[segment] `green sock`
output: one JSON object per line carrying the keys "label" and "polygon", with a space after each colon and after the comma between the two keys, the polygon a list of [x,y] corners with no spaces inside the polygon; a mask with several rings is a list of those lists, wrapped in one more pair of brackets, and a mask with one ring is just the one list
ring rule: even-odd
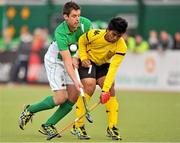
{"label": "green sock", "polygon": [[28,107],[28,111],[33,112],[31,113],[35,113],[43,110],[52,109],[54,106],[55,108],[55,102],[54,104],[53,96],[49,96],[40,102],[33,104]]}
{"label": "green sock", "polygon": [[74,104],[75,103],[73,103],[68,100],[66,102],[59,106],[59,107],[53,115],[49,118],[45,124],[45,125],[49,126],[47,125],[54,125],[59,121],[66,115],[71,111]]}

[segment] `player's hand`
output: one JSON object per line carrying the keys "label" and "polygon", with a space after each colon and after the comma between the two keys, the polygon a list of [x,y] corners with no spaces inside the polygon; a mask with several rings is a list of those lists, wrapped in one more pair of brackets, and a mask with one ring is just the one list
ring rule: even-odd
{"label": "player's hand", "polygon": [[103,104],[107,102],[110,98],[110,92],[102,92],[100,96],[100,102]]}
{"label": "player's hand", "polygon": [[73,67],[78,69],[79,65],[79,59],[76,57],[72,57],[72,61]]}
{"label": "player's hand", "polygon": [[82,83],[77,80],[75,80],[74,83],[75,86],[78,91],[80,92],[80,88],[84,88],[83,87]]}
{"label": "player's hand", "polygon": [[90,67],[91,63],[92,62],[88,59],[82,61],[82,66],[87,68]]}

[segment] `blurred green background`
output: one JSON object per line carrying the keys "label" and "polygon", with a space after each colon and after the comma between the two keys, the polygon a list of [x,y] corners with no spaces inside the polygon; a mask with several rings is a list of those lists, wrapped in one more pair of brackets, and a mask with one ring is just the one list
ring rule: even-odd
{"label": "blurred green background", "polygon": [[[159,32],[163,29],[167,31],[171,34],[174,34],[179,29],[180,21],[179,14],[180,16],[180,3],[176,0],[166,1],[160,0],[155,1],[153,0],[127,0],[125,1],[121,0],[117,1],[115,0],[103,1],[88,0],[90,1],[76,0],[80,5],[82,9],[82,15],[90,19],[95,22],[99,20],[107,22],[113,17],[120,15],[128,20],[130,29],[134,30],[134,32],[142,35],[142,36],[147,38],[148,34],[150,30],[155,29]],[[17,3],[17,1],[12,1],[8,2],[0,5],[0,20],[2,24],[0,26],[1,31],[7,26],[13,26],[17,32],[14,34],[18,35],[21,27],[27,25],[28,25],[31,31],[38,27],[48,27],[50,30],[52,32],[58,23],[63,20],[62,17],[62,12],[61,14],[63,4],[69,0],[54,1],[50,0],[42,0],[38,2],[30,0],[29,2],[24,1]]]}

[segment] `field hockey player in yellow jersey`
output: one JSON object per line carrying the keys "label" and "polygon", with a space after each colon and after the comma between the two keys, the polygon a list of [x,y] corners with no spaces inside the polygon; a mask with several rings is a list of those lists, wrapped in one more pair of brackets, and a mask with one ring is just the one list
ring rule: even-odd
{"label": "field hockey player in yellow jersey", "polygon": [[[97,85],[99,85],[102,90],[100,97],[101,103],[105,105],[108,118],[107,136],[112,138],[114,140],[121,140],[121,138],[117,127],[118,115],[118,103],[117,99],[115,95],[114,81],[116,74],[117,70],[122,62],[125,55],[127,51],[127,47],[124,40],[122,36],[126,31],[128,24],[125,19],[120,17],[112,18],[109,23],[108,28],[103,30],[98,29],[93,29],[89,31],[81,36],[78,43],[79,49],[78,51],[80,60],[79,69],[78,69],[80,76],[84,89],[87,102],[88,102],[90,98],[93,94]],[[73,126],[72,133],[76,135],[81,139],[90,139],[86,132],[84,124],[84,119],[82,119]],[[83,101],[81,95],[77,101],[76,108],[76,116],[78,117],[85,112]],[[90,65],[92,68],[90,75],[88,72]]]}

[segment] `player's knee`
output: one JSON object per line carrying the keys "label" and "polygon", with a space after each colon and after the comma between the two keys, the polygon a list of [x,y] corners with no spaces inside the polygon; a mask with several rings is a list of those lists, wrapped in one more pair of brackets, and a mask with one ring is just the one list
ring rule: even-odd
{"label": "player's knee", "polygon": [[65,103],[65,102],[68,98],[67,94],[64,92],[56,92],[54,98],[55,105],[59,105]]}
{"label": "player's knee", "polygon": [[84,87],[86,93],[90,96],[93,94],[96,87],[96,84],[93,82],[87,82],[85,86]]}

